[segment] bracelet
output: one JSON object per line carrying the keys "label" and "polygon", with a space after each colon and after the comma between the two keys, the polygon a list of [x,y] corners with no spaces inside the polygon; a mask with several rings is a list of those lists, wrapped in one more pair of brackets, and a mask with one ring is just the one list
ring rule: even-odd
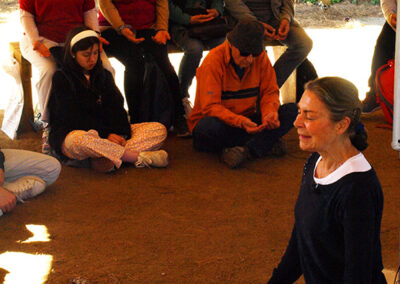
{"label": "bracelet", "polygon": [[128,29],[132,30],[132,26],[130,25],[123,24],[125,25],[121,25],[118,29],[118,33],[121,34],[122,30],[126,28],[130,28]]}

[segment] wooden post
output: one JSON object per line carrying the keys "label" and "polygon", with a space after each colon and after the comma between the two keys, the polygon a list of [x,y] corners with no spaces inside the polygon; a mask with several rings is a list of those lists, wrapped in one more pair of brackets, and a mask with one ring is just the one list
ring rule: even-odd
{"label": "wooden post", "polygon": [[[281,100],[283,104],[287,103],[296,102],[296,76],[297,70],[294,70],[280,89],[281,96]],[[286,46],[273,46],[273,50],[275,61],[283,54],[286,49]]]}

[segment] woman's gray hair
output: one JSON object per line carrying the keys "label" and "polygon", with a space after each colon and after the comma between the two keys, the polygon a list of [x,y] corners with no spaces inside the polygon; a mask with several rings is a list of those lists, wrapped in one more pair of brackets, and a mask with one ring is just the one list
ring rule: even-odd
{"label": "woman's gray hair", "polygon": [[367,134],[362,125],[360,120],[362,105],[358,97],[358,91],[354,84],[347,80],[339,77],[323,77],[306,83],[305,89],[315,94],[326,106],[330,113],[331,119],[336,122],[348,117],[349,117],[351,121],[349,126],[347,132],[352,143],[357,149],[361,151],[367,148],[368,145],[367,140]]}

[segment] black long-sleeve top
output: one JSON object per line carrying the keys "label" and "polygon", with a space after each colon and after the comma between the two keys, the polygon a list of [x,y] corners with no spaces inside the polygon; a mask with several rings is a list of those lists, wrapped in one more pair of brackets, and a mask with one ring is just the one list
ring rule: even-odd
{"label": "black long-sleeve top", "polygon": [[344,176],[334,183],[316,186],[313,177],[315,165],[320,155],[314,153],[305,164],[300,192],[295,207],[295,222],[290,241],[283,257],[268,283],[277,283],[282,284],[295,282],[303,274],[307,284],[344,283],[352,284],[387,283],[382,272],[383,267],[382,263],[380,237],[380,229],[383,206],[383,196],[380,184],[375,172],[372,168],[364,172],[354,172]]}
{"label": "black long-sleeve top", "polygon": [[73,71],[67,68],[62,68],[55,72],[53,77],[49,103],[51,132],[50,130],[49,140],[51,147],[62,157],[61,147],[64,140],[68,133],[74,130],[83,130],[87,131],[91,129],[97,130],[101,138],[107,138],[109,134],[114,133],[126,137],[128,140],[131,136],[130,124],[128,120],[127,114],[123,106],[123,97],[118,89],[110,72],[104,69],[99,70],[96,74],[91,75],[89,84],[83,73]]}

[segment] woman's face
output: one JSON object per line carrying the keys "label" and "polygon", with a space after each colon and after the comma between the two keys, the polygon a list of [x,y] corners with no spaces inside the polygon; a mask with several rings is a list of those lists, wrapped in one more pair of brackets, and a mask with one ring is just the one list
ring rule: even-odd
{"label": "woman's face", "polygon": [[75,57],[76,61],[85,71],[89,71],[93,69],[97,62],[99,55],[99,46],[98,44],[94,44],[94,45],[85,50],[77,51]]}
{"label": "woman's face", "polygon": [[305,151],[316,152],[327,152],[336,143],[343,132],[342,131],[338,131],[340,122],[335,122],[331,120],[329,111],[326,106],[313,92],[306,90],[298,104],[298,114],[294,124],[298,131],[300,148]]}

